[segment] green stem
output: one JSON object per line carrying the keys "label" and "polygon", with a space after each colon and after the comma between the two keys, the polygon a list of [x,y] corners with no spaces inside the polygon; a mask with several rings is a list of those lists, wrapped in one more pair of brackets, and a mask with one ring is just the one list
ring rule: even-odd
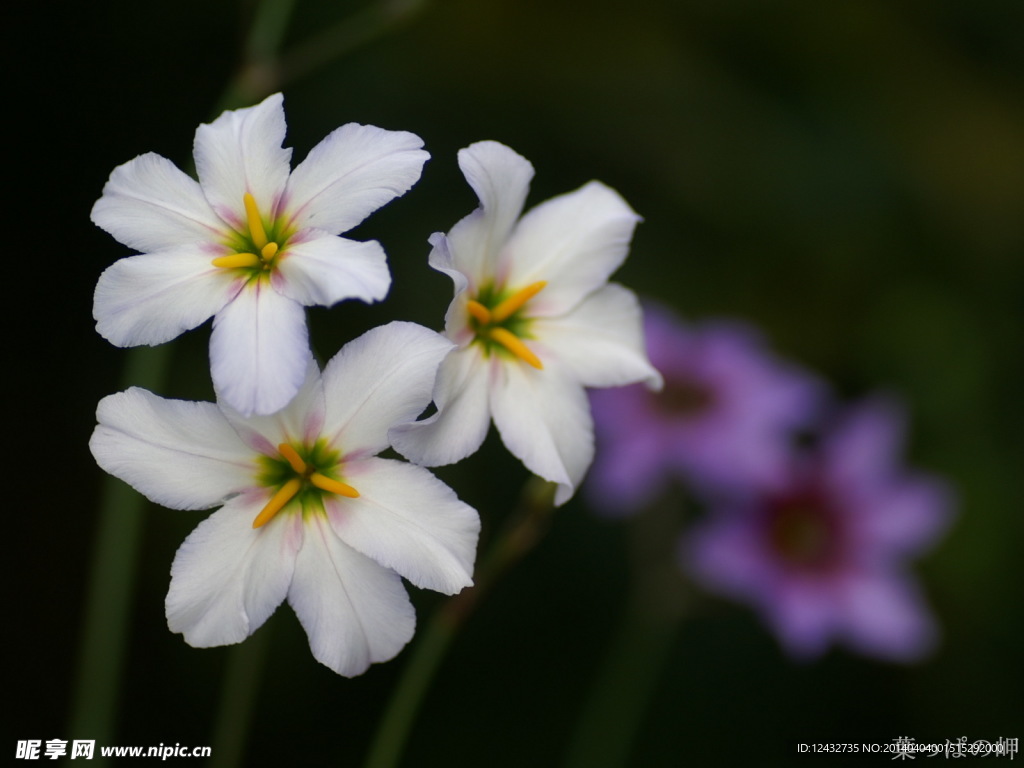
{"label": "green stem", "polygon": [[244,59],[249,62],[262,60],[271,61],[276,58],[280,49],[296,0],[266,0],[259,4],[250,27],[244,51]]}
{"label": "green stem", "polygon": [[520,508],[496,540],[478,569],[475,585],[450,600],[438,610],[412,650],[399,682],[379,723],[364,768],[394,768],[398,765],[422,702],[451,642],[480,599],[501,575],[532,548],[543,534],[553,505],[553,487],[537,478],[532,478],[525,487]]}
{"label": "green stem", "polygon": [[446,652],[457,632],[459,621],[446,606],[437,612],[419,639],[398,683],[384,716],[380,722],[366,762],[366,768],[387,768],[398,765],[406,741],[429,686]]}
{"label": "green stem", "polygon": [[626,764],[651,698],[657,687],[659,676],[676,637],[676,626],[670,622],[631,612],[623,623],[611,645],[605,664],[596,681],[591,696],[584,706],[565,764],[567,768],[613,768]]}
{"label": "green stem", "polygon": [[666,508],[655,508],[644,512],[631,521],[633,574],[631,597],[623,622],[611,643],[603,668],[599,672],[589,699],[585,703],[567,753],[566,768],[615,768],[626,764],[650,701],[657,688],[659,676],[672,649],[685,604],[684,582],[676,566],[673,549],[677,536],[675,518]]}
{"label": "green stem", "polygon": [[426,6],[428,0],[380,0],[304,41],[283,54],[279,63],[278,75],[281,81],[291,82],[327,64],[332,60],[368,44],[410,21]]}
{"label": "green stem", "polygon": [[[86,596],[77,681],[73,698],[70,725],[71,738],[93,739],[100,744],[111,744],[123,670],[128,623],[139,544],[143,528],[143,509],[147,501],[123,482],[106,475],[100,491],[98,523]],[[168,366],[171,347],[166,345],[158,347],[143,347],[130,350],[122,378],[122,389],[134,385],[155,389],[163,379]]]}
{"label": "green stem", "polygon": [[270,645],[270,621],[256,633],[244,642],[231,648],[228,653],[227,667],[223,683],[219,708],[211,741],[212,750],[209,768],[231,768],[243,764],[245,748],[265,664]]}
{"label": "green stem", "polygon": [[243,61],[236,75],[223,94],[216,113],[229,109],[251,104],[280,89],[285,79],[282,75],[280,51],[288,21],[294,8],[296,0],[264,0],[256,7],[243,50]]}

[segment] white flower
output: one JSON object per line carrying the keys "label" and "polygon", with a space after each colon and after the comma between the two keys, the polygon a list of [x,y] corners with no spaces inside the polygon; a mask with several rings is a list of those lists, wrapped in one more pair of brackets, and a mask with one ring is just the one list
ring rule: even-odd
{"label": "white flower", "polygon": [[413,635],[416,617],[400,579],[451,595],[470,585],[480,522],[477,514],[423,467],[375,456],[388,446],[388,428],[419,413],[429,402],[436,369],[451,344],[438,334],[411,323],[394,323],[371,331],[345,346],[321,373],[311,361],[300,393],[288,407],[275,415],[244,417],[228,405],[165,400],[137,387],[102,399],[90,447],[99,465],[162,505],[183,510],[223,505],[191,533],[175,555],[166,607],[169,628],[195,647],[239,643],[257,629],[284,599],[292,606],[307,633],[315,659],[348,677],[397,654]]}
{"label": "white flower", "polygon": [[633,293],[607,280],[623,261],[638,217],[615,191],[596,181],[537,206],[519,219],[533,173],[532,164],[506,146],[490,141],[473,144],[459,153],[459,165],[480,200],[480,207],[453,227],[448,235],[434,234],[430,265],[452,277],[456,294],[446,314],[446,334],[457,346],[440,368],[434,396],[438,412],[424,420],[396,427],[391,434],[393,444],[405,457],[428,466],[451,463],[472,454],[481,445],[492,417],[507,448],[535,474],[558,484],[555,501],[559,505],[570,498],[593,458],[593,426],[584,387],[618,386],[641,381],[660,388],[660,375],[649,363],[644,349],[640,307]]}
{"label": "white flower", "polygon": [[198,183],[159,155],[147,153],[115,169],[92,211],[93,222],[141,254],[119,260],[101,275],[93,300],[98,332],[117,346],[157,345],[165,342],[215,316],[210,346],[212,377],[220,396],[243,414],[268,414],[285,407],[302,385],[309,348],[303,306],[331,305],[344,299],[381,300],[391,284],[384,251],[376,241],[360,242],[338,237],[417,182],[427,155],[418,136],[352,123],[331,132],[294,170],[290,170],[291,149],[282,148],[286,127],[281,94],[275,94],[256,106],[226,113],[196,131],[194,154]]}

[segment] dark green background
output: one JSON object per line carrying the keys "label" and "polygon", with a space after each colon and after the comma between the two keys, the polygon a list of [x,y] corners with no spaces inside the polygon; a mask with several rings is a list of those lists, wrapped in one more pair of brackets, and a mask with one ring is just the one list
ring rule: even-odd
{"label": "dark green background", "polygon": [[[530,204],[597,178],[618,189],[645,219],[619,280],[691,317],[738,316],[762,327],[780,353],[826,376],[844,398],[884,390],[906,399],[913,420],[907,454],[912,464],[950,479],[958,495],[958,516],[948,536],[917,568],[945,634],[937,656],[915,667],[886,666],[836,650],[814,665],[792,665],[747,609],[706,597],[692,600],[642,724],[630,766],[795,764],[795,742],[1021,737],[1021,343],[1024,260],[1024,6],[1017,0],[974,2],[839,0],[835,2],[437,0],[410,20],[284,87],[291,145],[299,159],[331,129],[350,120],[418,133],[433,156],[419,184],[354,233],[384,243],[396,279],[388,301],[373,307],[354,304],[310,311],[315,346],[324,358],[365,328],[400,317],[440,328],[451,284],[426,266],[428,234],[447,229],[476,205],[456,166],[455,151],[478,139],[499,139],[532,160],[537,170]],[[9,740],[69,738],[66,721],[100,479],[86,447],[98,399],[118,389],[125,355],[93,332],[90,297],[98,274],[128,251],[89,223],[88,212],[113,167],[149,150],[187,165],[195,126],[207,119],[239,60],[248,7],[218,0],[112,1],[39,7],[34,18],[14,18],[7,30],[5,124],[9,130],[5,241],[8,365],[6,370],[8,519],[5,689],[15,708]],[[451,650],[409,744],[407,766],[559,766],[580,708],[626,604],[630,570],[625,525],[599,519],[576,500],[557,512],[547,537],[485,600]],[[194,650],[166,629],[162,604],[174,550],[203,515],[149,508],[146,517],[117,744],[207,744],[227,650]],[[377,717],[409,653],[347,681],[313,662],[295,617],[285,607],[269,621],[270,646],[247,765],[359,765]],[[442,474],[483,516],[486,535],[507,515],[527,474],[491,439],[480,456]],[[177,342],[172,377],[162,395],[209,398],[205,327]],[[285,47],[358,13],[369,4],[299,0]],[[440,604],[433,594],[417,593],[421,622]]]}

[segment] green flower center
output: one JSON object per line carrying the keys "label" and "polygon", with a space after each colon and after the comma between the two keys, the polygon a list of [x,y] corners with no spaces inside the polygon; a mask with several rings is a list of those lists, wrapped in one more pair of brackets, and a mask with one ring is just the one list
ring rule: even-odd
{"label": "green flower center", "polygon": [[476,299],[467,300],[470,327],[475,335],[475,341],[480,342],[486,351],[502,350],[538,369],[543,369],[543,364],[537,356],[521,339],[528,338],[528,321],[522,314],[522,310],[529,301],[547,285],[546,281],[538,281],[514,292],[499,292],[490,287],[481,290]]}
{"label": "green flower center", "polygon": [[279,458],[260,456],[260,462],[264,465],[257,482],[264,486],[277,489],[253,522],[253,528],[262,527],[293,501],[298,502],[298,508],[304,512],[323,511],[323,498],[325,494],[354,498],[359,497],[359,491],[336,478],[340,464],[338,452],[329,448],[322,438],[310,446],[283,443],[278,446]]}
{"label": "green flower center", "polygon": [[248,191],[243,198],[246,215],[246,232],[233,232],[227,244],[235,253],[213,259],[212,265],[219,268],[244,270],[249,273],[251,279],[270,274],[280,259],[282,251],[290,236],[294,234],[283,220],[274,220],[266,224],[261,215],[254,197]]}

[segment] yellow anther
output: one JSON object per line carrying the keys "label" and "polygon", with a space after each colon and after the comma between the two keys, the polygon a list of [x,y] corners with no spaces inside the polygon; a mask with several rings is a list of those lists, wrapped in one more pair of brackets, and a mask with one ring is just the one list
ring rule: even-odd
{"label": "yellow anther", "polygon": [[481,325],[489,325],[492,321],[492,315],[490,310],[478,301],[470,300],[467,303],[467,310],[471,316],[477,320]]}
{"label": "yellow anther", "polygon": [[538,281],[523,288],[511,296],[503,300],[491,310],[491,318],[493,323],[500,323],[508,318],[525,305],[525,303],[543,289],[547,283],[546,281]]}
{"label": "yellow anther", "polygon": [[253,521],[252,528],[259,528],[268,522],[298,493],[302,486],[302,481],[298,478],[292,478],[285,483],[273,496]]}
{"label": "yellow anther", "polygon": [[542,369],[543,365],[539,358],[517,337],[511,332],[504,328],[497,327],[490,330],[489,334],[492,339],[500,344],[522,360],[537,369]]}
{"label": "yellow anther", "polygon": [[214,267],[224,268],[255,267],[263,265],[260,259],[257,255],[250,253],[236,253],[230,255],[219,257],[212,260],[211,263]]}
{"label": "yellow anther", "polygon": [[263,249],[268,243],[268,238],[264,229],[263,225],[255,199],[250,193],[246,192],[243,198],[250,235],[253,242],[258,249]]}
{"label": "yellow anther", "polygon": [[261,255],[264,262],[268,262],[274,258],[280,248],[276,242],[270,241],[261,250]]}
{"label": "yellow anther", "polygon": [[304,475],[307,470],[307,465],[292,446],[288,444],[280,444],[278,447],[279,452],[288,462],[294,472],[300,475]]}
{"label": "yellow anther", "polygon": [[347,497],[352,498],[356,498],[360,496],[359,492],[354,488],[347,484],[333,479],[319,473],[314,472],[309,478],[313,485],[323,490]]}

